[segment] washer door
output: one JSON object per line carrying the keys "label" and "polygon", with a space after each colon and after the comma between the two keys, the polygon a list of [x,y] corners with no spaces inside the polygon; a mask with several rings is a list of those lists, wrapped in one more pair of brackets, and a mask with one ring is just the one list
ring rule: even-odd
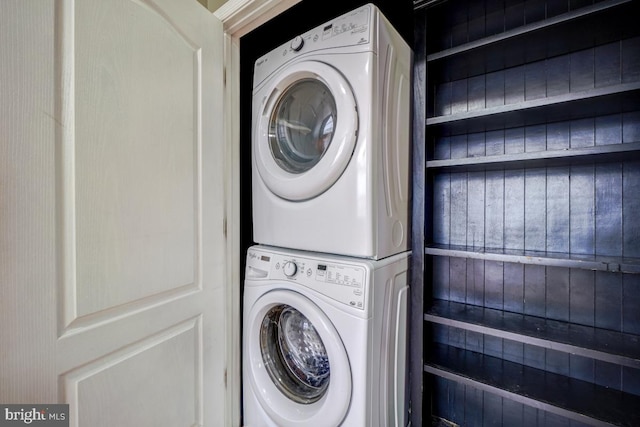
{"label": "washer door", "polygon": [[258,121],[253,140],[255,161],[259,174],[271,192],[285,199],[297,201],[315,197],[333,185],[347,167],[356,143],[358,124],[356,103],[350,87],[344,77],[334,68],[318,61],[305,61],[287,67],[274,77],[265,89],[266,96],[261,100],[255,98],[254,102],[262,102],[257,115],[254,119]]}
{"label": "washer door", "polygon": [[249,376],[253,390],[262,408],[277,425],[285,427],[294,426],[338,426],[346,415],[351,399],[351,372],[345,348],[334,326],[324,313],[309,299],[294,291],[276,290],[263,295],[251,308],[246,332],[248,337]]}

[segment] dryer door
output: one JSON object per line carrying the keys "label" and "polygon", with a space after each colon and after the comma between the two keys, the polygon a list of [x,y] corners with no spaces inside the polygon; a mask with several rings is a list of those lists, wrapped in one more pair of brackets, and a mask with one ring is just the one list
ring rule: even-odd
{"label": "dryer door", "polygon": [[253,101],[261,103],[257,114],[253,146],[254,160],[261,178],[272,192],[282,198],[295,201],[313,198],[328,189],[340,176],[348,164],[355,147],[358,127],[358,119],[355,99],[347,80],[334,68],[318,61],[304,61],[285,68],[273,78],[264,91],[265,97]]}
{"label": "dryer door", "polygon": [[276,290],[267,293],[258,300],[250,310],[249,323],[246,327],[249,339],[246,351],[250,361],[249,374],[254,392],[263,409],[278,426],[337,426],[344,419],[349,406],[351,394],[351,372],[347,355],[340,336],[331,322],[315,303],[295,291]]}

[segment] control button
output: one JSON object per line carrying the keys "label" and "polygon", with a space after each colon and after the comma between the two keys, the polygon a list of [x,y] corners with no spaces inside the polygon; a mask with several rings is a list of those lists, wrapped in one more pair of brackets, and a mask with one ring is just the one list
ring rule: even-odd
{"label": "control button", "polygon": [[297,272],[297,265],[294,263],[296,262],[288,261],[283,265],[283,270],[284,274],[288,277],[293,277]]}
{"label": "control button", "polygon": [[307,268],[307,276],[311,277],[310,276],[312,275],[312,271],[310,267],[308,270]]}
{"label": "control button", "polygon": [[291,48],[295,51],[297,51],[301,50],[304,44],[304,41],[302,37],[301,36],[297,36],[292,40],[291,44]]}

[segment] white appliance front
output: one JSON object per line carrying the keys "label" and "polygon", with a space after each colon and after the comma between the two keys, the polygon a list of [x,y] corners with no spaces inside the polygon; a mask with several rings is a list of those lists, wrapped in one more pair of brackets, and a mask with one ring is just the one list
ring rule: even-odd
{"label": "white appliance front", "polygon": [[263,246],[254,246],[248,250],[244,293],[243,372],[243,424],[251,427],[332,426],[370,427],[375,426],[405,426],[408,419],[405,408],[407,273],[409,253],[403,253],[377,261],[284,250]]}
{"label": "white appliance front", "polygon": [[411,50],[374,5],[368,5],[307,32],[258,59],[255,64],[252,115],[253,210],[254,240],[261,244],[344,255],[378,259],[408,250],[409,146],[410,123],[409,102]]}

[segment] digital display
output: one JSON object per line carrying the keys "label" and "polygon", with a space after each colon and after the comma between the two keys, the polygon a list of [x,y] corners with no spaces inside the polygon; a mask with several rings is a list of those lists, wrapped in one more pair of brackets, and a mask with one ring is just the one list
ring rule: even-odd
{"label": "digital display", "polygon": [[268,256],[262,255],[260,258],[261,261],[269,262],[270,261],[270,257]]}
{"label": "digital display", "polygon": [[327,270],[327,266],[326,265],[318,264],[317,269],[317,270],[321,271],[325,271]]}
{"label": "digital display", "polygon": [[323,30],[324,31],[326,32],[327,31],[331,29],[332,28],[332,24],[328,24],[330,25],[325,26]]}

